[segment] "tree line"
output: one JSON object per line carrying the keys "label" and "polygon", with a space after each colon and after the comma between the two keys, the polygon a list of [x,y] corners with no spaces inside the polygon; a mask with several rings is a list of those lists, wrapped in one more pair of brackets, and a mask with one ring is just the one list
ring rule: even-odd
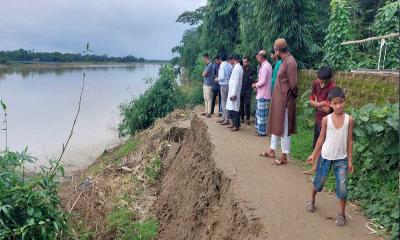
{"label": "tree line", "polygon": [[[184,32],[182,39],[179,45],[173,48],[172,52],[180,56],[173,58],[173,63],[178,63],[190,69],[195,66],[202,53],[206,52],[214,54],[224,51],[229,53],[236,52],[252,57],[261,49],[271,50],[274,40],[281,37],[287,40],[291,51],[297,60],[301,68],[316,68],[323,64],[331,65],[335,70],[348,70],[358,68],[376,69],[381,41],[368,42],[364,44],[341,46],[342,42],[398,32],[400,2],[393,0],[289,0],[285,1],[265,0],[208,0],[206,5],[192,11],[186,11],[177,18],[178,23],[190,24],[191,28]],[[399,69],[399,63],[398,58],[399,38],[387,39],[382,51],[382,60],[385,53],[384,69]]]}
{"label": "tree line", "polygon": [[85,54],[77,53],[71,53],[49,52],[36,52],[33,50],[28,50],[20,49],[13,51],[0,51],[0,64],[4,64],[21,61],[46,62],[109,62],[130,63],[135,62],[156,61],[154,60],[147,60],[141,57],[136,57],[131,55],[120,57],[110,57],[106,55]]}

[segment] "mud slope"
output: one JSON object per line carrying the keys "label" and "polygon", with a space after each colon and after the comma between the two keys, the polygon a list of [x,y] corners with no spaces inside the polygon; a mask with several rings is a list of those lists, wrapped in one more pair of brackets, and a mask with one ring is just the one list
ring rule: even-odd
{"label": "mud slope", "polygon": [[160,180],[157,199],[153,207],[155,213],[160,222],[160,227],[158,235],[158,239],[237,239],[261,239],[262,226],[257,219],[250,220],[244,212],[236,198],[230,179],[217,169],[212,158],[212,152],[213,148],[207,130],[207,126],[194,114],[191,123],[191,127],[186,131],[178,143],[173,144],[164,160],[164,164]]}

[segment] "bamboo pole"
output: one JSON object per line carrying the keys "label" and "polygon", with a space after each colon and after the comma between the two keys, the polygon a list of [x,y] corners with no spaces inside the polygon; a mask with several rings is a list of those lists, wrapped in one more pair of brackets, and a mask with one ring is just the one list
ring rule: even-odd
{"label": "bamboo pole", "polygon": [[366,42],[375,40],[386,39],[392,38],[399,37],[400,35],[399,33],[393,33],[389,34],[381,36],[372,37],[360,40],[347,41],[340,44],[342,45],[357,44]]}

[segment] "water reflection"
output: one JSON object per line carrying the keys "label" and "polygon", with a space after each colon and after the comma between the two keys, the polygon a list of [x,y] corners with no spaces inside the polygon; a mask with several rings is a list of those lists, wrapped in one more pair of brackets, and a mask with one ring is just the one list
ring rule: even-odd
{"label": "water reflection", "polygon": [[135,71],[138,69],[143,69],[152,64],[84,64],[80,65],[36,65],[31,66],[29,65],[15,66],[0,68],[0,79],[5,79],[6,75],[17,74],[24,78],[31,77],[39,75],[53,74],[58,76],[73,72],[81,72],[82,69],[89,70],[93,70],[107,72],[113,70],[117,68],[129,72]]}

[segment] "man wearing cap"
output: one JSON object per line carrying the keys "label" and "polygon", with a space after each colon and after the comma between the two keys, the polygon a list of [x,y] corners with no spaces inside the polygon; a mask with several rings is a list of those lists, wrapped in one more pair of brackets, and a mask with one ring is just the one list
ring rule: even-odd
{"label": "man wearing cap", "polygon": [[232,58],[234,66],[229,81],[229,87],[228,98],[226,106],[226,109],[229,110],[230,118],[232,124],[227,128],[231,128],[231,131],[239,131],[240,125],[240,97],[242,85],[243,73],[243,69],[240,63],[240,58],[239,54],[232,54]]}
{"label": "man wearing cap", "polygon": [[[279,165],[286,164],[288,160],[287,156],[290,152],[290,136],[296,132],[296,99],[298,95],[297,78],[297,65],[296,61],[289,51],[286,40],[281,38],[276,40],[274,44],[274,49],[277,55],[282,59],[282,63],[279,69],[273,93],[268,124],[268,131],[271,135],[271,145],[269,150],[264,153],[268,157],[274,158],[273,165]],[[280,139],[282,154],[279,160],[275,158],[275,153]]]}

